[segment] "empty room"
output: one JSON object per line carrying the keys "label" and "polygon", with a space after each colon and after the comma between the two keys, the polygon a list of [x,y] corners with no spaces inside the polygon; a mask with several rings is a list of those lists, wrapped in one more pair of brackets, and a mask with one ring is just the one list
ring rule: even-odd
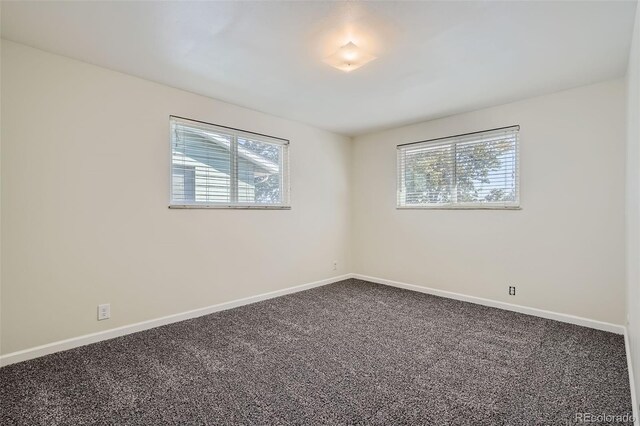
{"label": "empty room", "polygon": [[640,387],[640,7],[636,1],[2,1],[0,10],[0,425],[640,425],[636,392]]}

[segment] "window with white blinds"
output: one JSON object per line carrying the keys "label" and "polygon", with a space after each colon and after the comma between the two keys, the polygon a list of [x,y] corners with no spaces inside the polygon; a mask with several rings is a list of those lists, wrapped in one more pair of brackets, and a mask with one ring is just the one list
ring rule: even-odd
{"label": "window with white blinds", "polygon": [[171,188],[170,207],[289,208],[288,144],[287,140],[171,116],[170,120],[171,138]]}
{"label": "window with white blinds", "polygon": [[519,208],[519,125],[504,128],[401,145],[397,147],[398,173],[397,206],[401,208]]}

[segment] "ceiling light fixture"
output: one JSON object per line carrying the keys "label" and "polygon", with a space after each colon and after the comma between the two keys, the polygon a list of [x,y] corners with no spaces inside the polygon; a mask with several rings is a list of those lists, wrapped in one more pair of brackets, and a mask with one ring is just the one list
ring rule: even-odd
{"label": "ceiling light fixture", "polygon": [[324,59],[324,62],[342,71],[349,72],[358,68],[377,58],[376,57],[364,51],[352,42],[350,42],[339,48],[334,54]]}

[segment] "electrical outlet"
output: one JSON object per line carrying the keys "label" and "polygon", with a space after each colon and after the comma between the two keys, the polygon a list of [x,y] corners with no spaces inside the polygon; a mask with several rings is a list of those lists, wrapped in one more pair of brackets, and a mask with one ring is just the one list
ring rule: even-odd
{"label": "electrical outlet", "polygon": [[509,295],[514,296],[516,295],[516,287],[514,286],[509,286]]}
{"label": "electrical outlet", "polygon": [[110,304],[100,304],[102,305],[98,305],[98,320],[105,320],[110,318]]}
{"label": "electrical outlet", "polygon": [[338,261],[333,261],[333,270],[336,271],[338,266]]}

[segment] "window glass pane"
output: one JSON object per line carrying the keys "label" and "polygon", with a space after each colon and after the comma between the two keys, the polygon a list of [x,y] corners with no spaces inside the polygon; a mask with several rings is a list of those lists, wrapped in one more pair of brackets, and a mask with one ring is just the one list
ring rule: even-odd
{"label": "window glass pane", "polygon": [[282,145],[266,143],[254,140],[238,137],[238,203],[244,203],[281,204],[281,183]]}
{"label": "window glass pane", "polygon": [[505,138],[497,140],[456,144],[457,203],[469,203],[512,202],[516,201],[516,154],[514,138]]}
{"label": "window glass pane", "polygon": [[451,202],[451,190],[453,179],[453,151],[451,145],[438,147],[407,150],[404,156],[404,178],[405,204],[438,204]]}
{"label": "window glass pane", "polygon": [[[231,191],[230,187],[231,177],[231,157],[230,150],[232,136],[176,124],[173,146],[173,201],[188,203],[229,203],[231,199]],[[188,175],[184,174],[188,170]]]}

